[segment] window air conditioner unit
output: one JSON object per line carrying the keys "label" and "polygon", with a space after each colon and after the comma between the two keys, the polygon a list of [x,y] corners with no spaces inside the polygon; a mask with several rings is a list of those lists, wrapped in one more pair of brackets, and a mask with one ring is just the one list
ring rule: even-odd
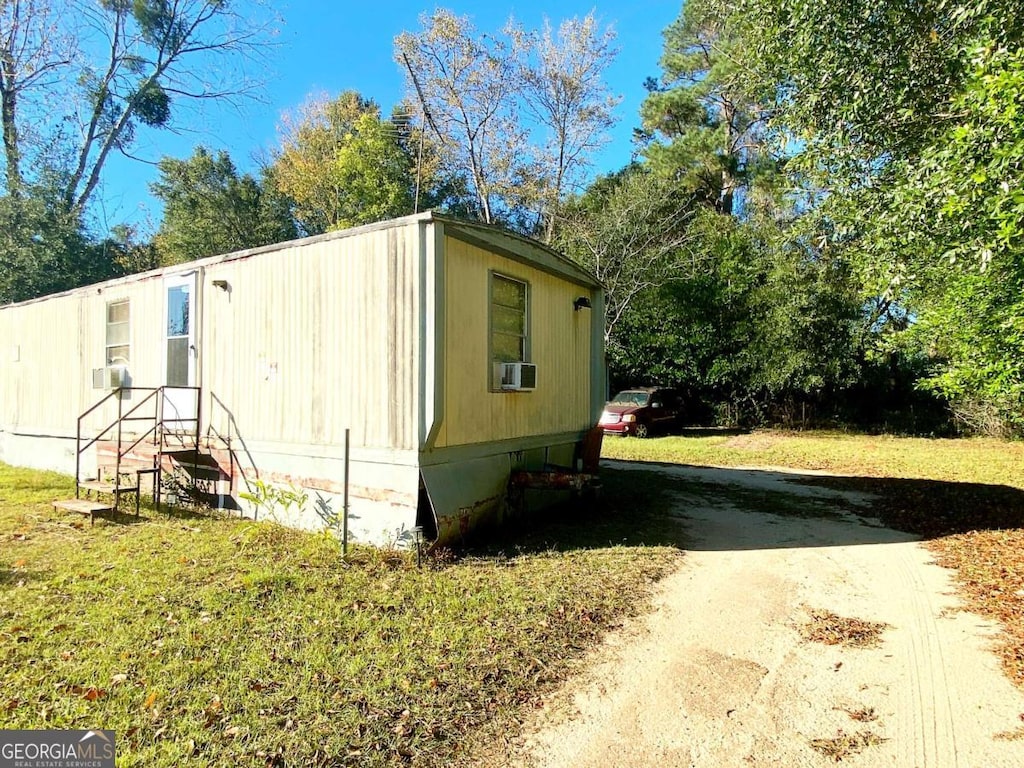
{"label": "window air conditioner unit", "polygon": [[125,386],[126,374],[126,369],[122,366],[113,366],[94,369],[92,371],[92,383],[94,389],[115,389]]}
{"label": "window air conditioner unit", "polygon": [[500,387],[504,390],[523,391],[536,389],[537,383],[537,365],[523,362],[515,363],[502,363],[500,370]]}

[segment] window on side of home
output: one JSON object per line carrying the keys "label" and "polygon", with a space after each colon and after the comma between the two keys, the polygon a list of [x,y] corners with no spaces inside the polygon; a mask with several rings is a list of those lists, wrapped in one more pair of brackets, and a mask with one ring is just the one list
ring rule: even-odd
{"label": "window on side of home", "polygon": [[490,284],[490,346],[492,367],[499,363],[527,361],[529,352],[528,321],[528,299],[529,287],[527,283],[492,272]]}
{"label": "window on side of home", "polygon": [[129,328],[130,312],[128,299],[111,302],[106,305],[106,333],[105,356],[106,365],[128,365],[130,361],[130,343]]}

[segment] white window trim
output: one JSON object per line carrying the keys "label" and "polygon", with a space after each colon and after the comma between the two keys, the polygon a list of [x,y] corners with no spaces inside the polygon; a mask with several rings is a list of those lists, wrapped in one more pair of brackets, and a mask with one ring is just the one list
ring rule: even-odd
{"label": "white window trim", "polygon": [[[117,365],[129,366],[131,364],[132,336],[131,311],[131,302],[129,298],[120,298],[105,302],[104,308],[104,353],[103,358],[104,366]],[[127,307],[127,319],[123,321],[127,329],[126,342],[118,344],[109,344],[109,331],[111,323],[109,319],[111,306],[124,303]],[[117,347],[127,347],[127,354],[117,361],[111,359],[110,350]]]}
{"label": "white window trim", "polygon": [[487,371],[488,391],[498,393],[505,393],[509,392],[500,388],[500,374],[497,369],[499,364],[494,361],[493,339],[494,335],[493,320],[494,296],[494,281],[495,277],[523,285],[525,292],[523,353],[521,362],[532,362],[532,335],[531,331],[532,287],[529,281],[493,269],[488,272],[487,311]]}

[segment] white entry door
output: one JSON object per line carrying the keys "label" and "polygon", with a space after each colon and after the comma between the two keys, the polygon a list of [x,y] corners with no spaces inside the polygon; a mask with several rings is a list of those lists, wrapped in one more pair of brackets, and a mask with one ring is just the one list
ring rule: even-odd
{"label": "white entry door", "polygon": [[196,386],[198,354],[196,332],[196,271],[167,278],[164,283],[165,301],[165,365],[163,415],[167,429],[195,432],[198,402],[198,397],[195,389],[184,389]]}

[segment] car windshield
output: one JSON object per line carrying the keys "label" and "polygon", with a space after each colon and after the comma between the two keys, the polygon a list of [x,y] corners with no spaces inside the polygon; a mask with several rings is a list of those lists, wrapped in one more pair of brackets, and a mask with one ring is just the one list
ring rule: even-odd
{"label": "car windshield", "polygon": [[611,404],[620,405],[629,405],[644,406],[648,404],[650,397],[650,393],[639,391],[624,391],[617,394],[611,402]]}

